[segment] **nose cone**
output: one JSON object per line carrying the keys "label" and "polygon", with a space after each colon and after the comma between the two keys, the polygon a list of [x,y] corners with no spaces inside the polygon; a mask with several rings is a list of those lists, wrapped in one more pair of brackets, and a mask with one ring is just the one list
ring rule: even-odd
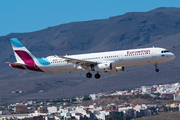
{"label": "nose cone", "polygon": [[172,52],[170,56],[171,60],[175,59],[175,56]]}

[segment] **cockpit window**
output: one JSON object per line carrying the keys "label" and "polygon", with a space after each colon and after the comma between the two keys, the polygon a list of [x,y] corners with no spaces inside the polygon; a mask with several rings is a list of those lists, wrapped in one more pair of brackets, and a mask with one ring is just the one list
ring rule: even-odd
{"label": "cockpit window", "polygon": [[165,51],[161,51],[161,53],[166,53],[170,51],[167,50],[163,50]]}

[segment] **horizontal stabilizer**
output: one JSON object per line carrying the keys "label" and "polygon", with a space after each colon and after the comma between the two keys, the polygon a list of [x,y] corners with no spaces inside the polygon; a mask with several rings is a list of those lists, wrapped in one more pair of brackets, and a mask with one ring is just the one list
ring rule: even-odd
{"label": "horizontal stabilizer", "polygon": [[26,66],[26,64],[18,63],[13,63],[7,62],[5,63],[15,65],[22,66]]}

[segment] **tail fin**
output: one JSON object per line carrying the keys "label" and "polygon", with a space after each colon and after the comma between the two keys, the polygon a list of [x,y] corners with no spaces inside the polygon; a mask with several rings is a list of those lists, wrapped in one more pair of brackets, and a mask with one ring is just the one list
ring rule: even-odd
{"label": "tail fin", "polygon": [[15,56],[17,63],[25,63],[25,65],[27,61],[28,63],[28,61],[33,59],[36,57],[32,54],[31,53],[17,38],[12,38],[10,39],[12,46]]}
{"label": "tail fin", "polygon": [[35,61],[37,61],[35,56],[32,54],[31,53],[17,38],[12,38],[10,39],[12,46],[16,59],[17,62],[13,63],[7,62],[10,66],[11,67],[21,69],[25,69],[34,71],[43,72],[36,64]]}

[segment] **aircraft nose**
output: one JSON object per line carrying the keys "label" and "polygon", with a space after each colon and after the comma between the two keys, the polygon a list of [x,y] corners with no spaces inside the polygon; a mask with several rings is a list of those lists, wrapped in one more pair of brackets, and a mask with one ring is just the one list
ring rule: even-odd
{"label": "aircraft nose", "polygon": [[172,60],[175,59],[175,55],[172,53],[170,56]]}

